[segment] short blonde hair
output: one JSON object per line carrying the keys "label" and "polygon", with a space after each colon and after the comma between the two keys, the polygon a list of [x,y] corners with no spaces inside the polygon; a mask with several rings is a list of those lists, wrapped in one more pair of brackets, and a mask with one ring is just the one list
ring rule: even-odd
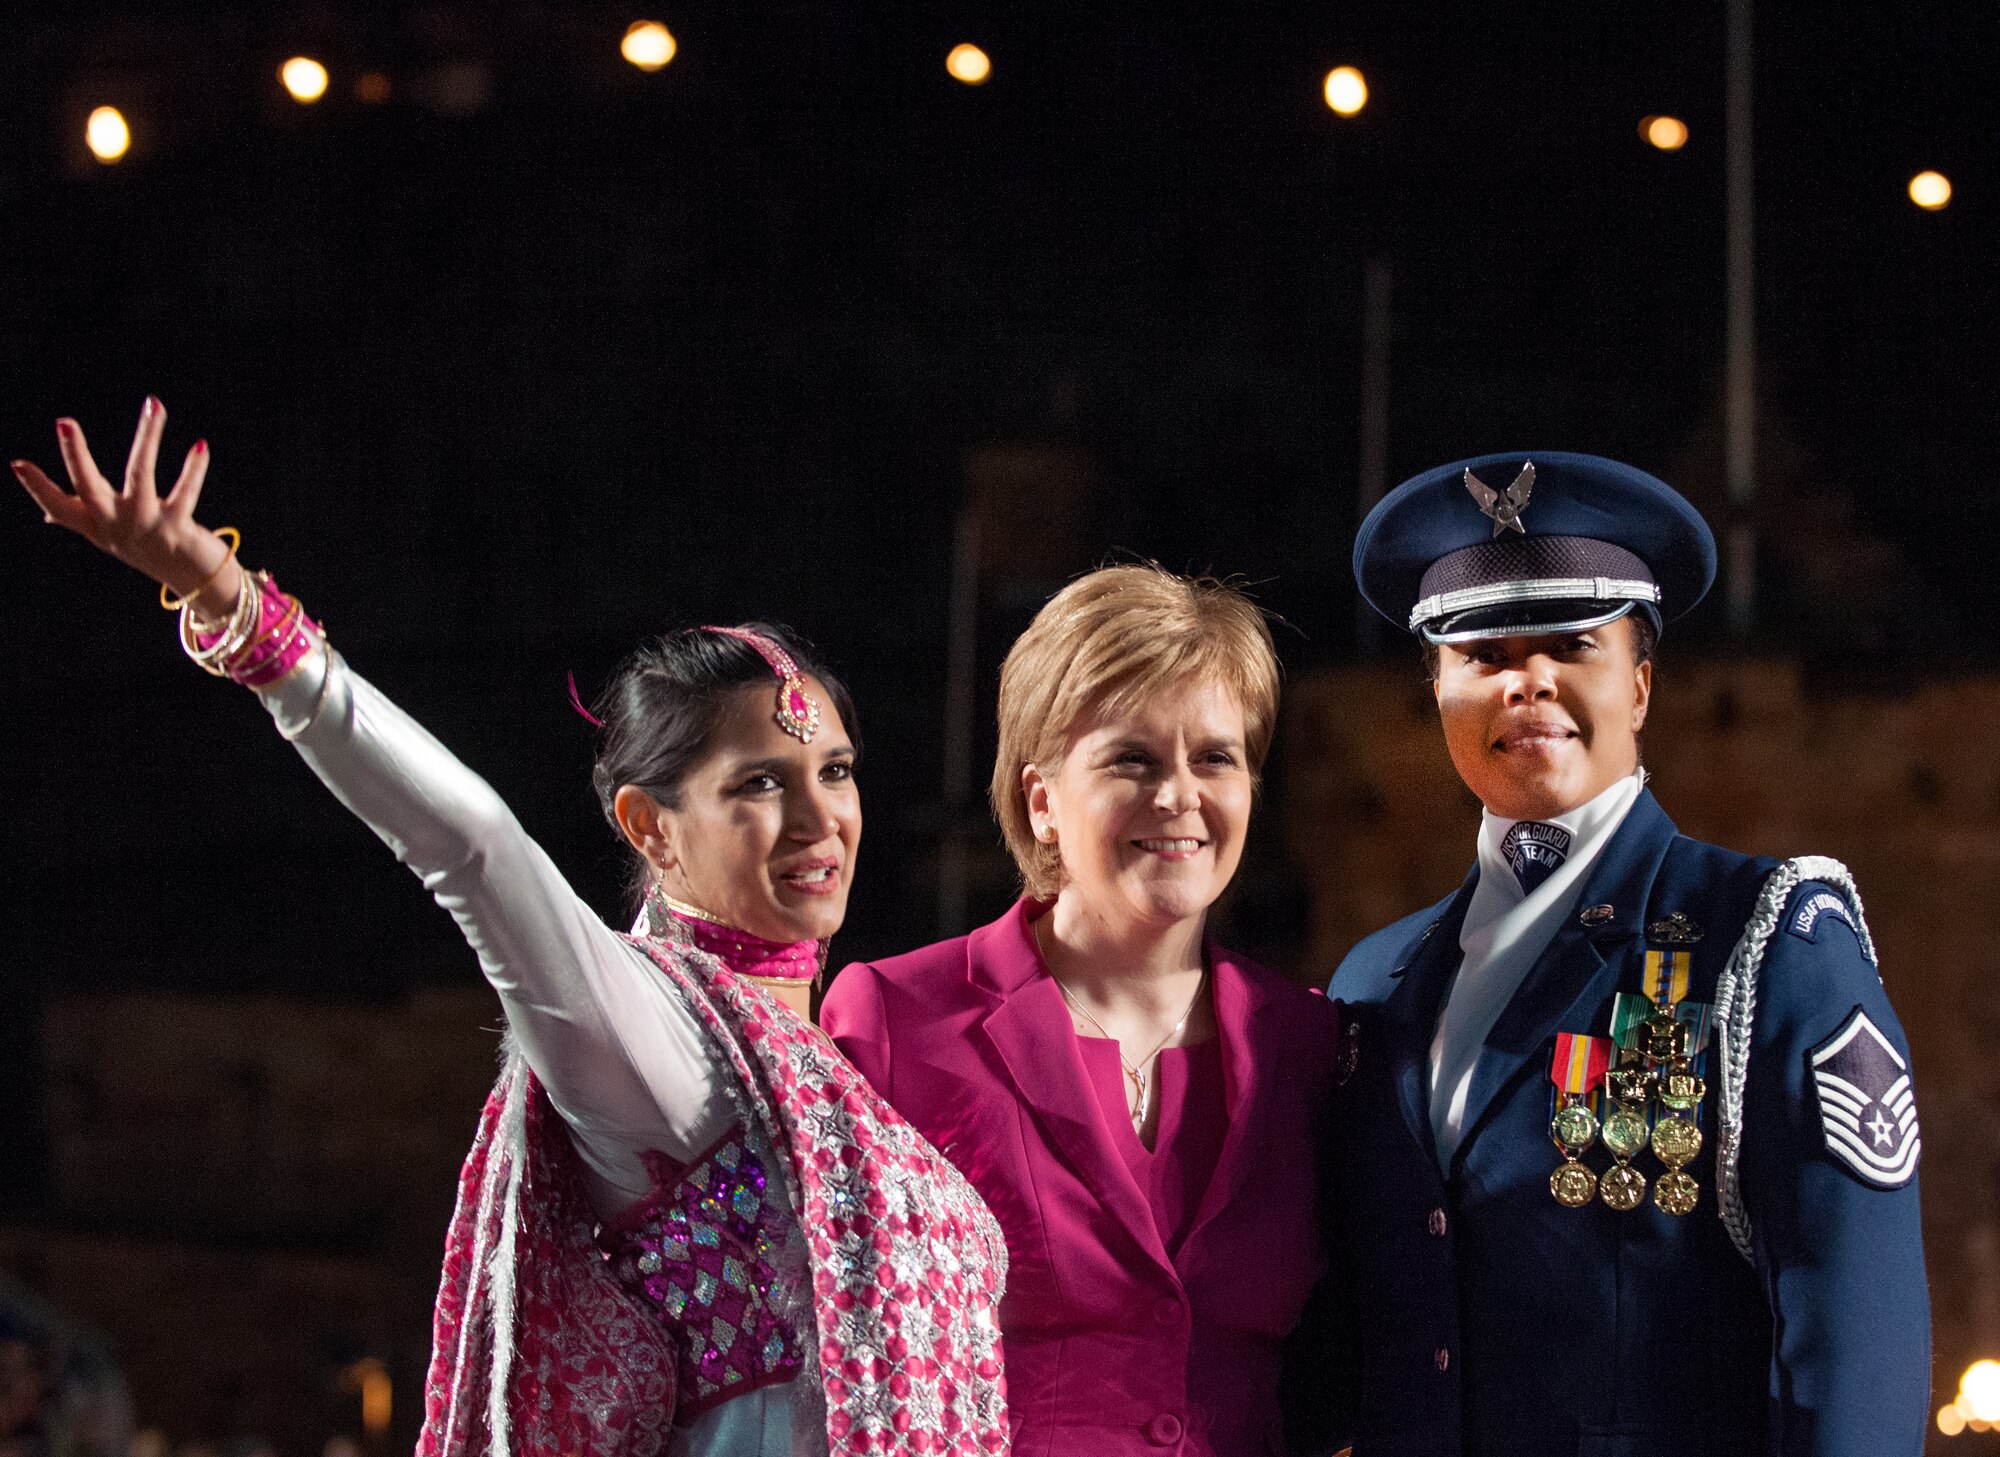
{"label": "short blonde hair", "polygon": [[1264,613],[1237,588],[1211,578],[1189,578],[1147,563],[1104,567],[1075,580],[1045,604],[1009,652],[1001,672],[998,711],[998,746],[990,790],[992,805],[1028,895],[1047,899],[1061,888],[1059,847],[1037,841],[1028,813],[1021,774],[1031,764],[1050,772],[1067,751],[1078,724],[1096,712],[1121,713],[1146,697],[1189,679],[1216,681],[1234,692],[1244,712],[1248,761],[1253,774],[1261,771],[1275,726],[1281,674]]}

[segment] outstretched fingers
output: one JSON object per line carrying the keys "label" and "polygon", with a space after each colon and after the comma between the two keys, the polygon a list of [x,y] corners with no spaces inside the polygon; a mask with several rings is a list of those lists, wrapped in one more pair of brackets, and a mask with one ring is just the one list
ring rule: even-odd
{"label": "outstretched fingers", "polygon": [[57,421],[59,449],[76,498],[97,522],[110,523],[116,516],[116,495],[97,467],[80,427],[75,420],[65,417]]}
{"label": "outstretched fingers", "polygon": [[125,473],[123,495],[142,505],[157,498],[155,475],[158,453],[165,422],[165,408],[156,396],[147,395],[128,457]]}
{"label": "outstretched fingers", "polygon": [[52,480],[34,464],[25,460],[12,461],[13,473],[42,512],[46,521],[83,533],[89,523],[89,514],[81,501]]}
{"label": "outstretched fingers", "polygon": [[188,453],[178,479],[162,503],[163,513],[181,520],[190,519],[198,501],[210,462],[208,442],[204,439],[197,441]]}

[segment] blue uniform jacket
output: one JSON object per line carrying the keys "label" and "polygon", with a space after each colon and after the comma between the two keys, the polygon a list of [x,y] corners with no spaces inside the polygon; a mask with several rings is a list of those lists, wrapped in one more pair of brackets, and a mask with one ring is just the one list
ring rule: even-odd
{"label": "blue uniform jacket", "polygon": [[[1830,1151],[1811,1057],[1836,1043],[1859,1008],[1907,1064],[1907,1042],[1854,928],[1825,885],[1807,882],[1791,896],[1760,971],[1745,1092],[1740,1185],[1755,1262],[1740,1254],[1719,1216],[1716,1179],[1719,1048],[1708,1054],[1696,1210],[1677,1219],[1654,1206],[1649,1185],[1661,1168],[1649,1150],[1633,1162],[1649,1176],[1648,1200],[1632,1212],[1558,1206],[1548,1182],[1561,1157],[1550,1138],[1552,1052],[1558,1031],[1607,1035],[1615,992],[1640,992],[1648,923],[1678,910],[1699,927],[1688,999],[1709,1000],[1774,863],[1681,837],[1651,794],[1644,792],[1586,877],[1577,908],[1612,907],[1560,928],[1489,1036],[1473,1077],[1465,1136],[1447,1173],[1438,1168],[1427,1105],[1427,1061],[1437,1017],[1459,963],[1458,934],[1473,886],[1362,941],[1337,971],[1328,991],[1347,1003],[1359,1031],[1335,1136],[1338,1177],[1328,1226],[1345,1274],[1346,1328],[1357,1349],[1351,1428],[1356,1457],[1555,1457],[1914,1456],[1922,1451],[1929,1410],[1929,1318],[1914,1172],[1888,1189],[1866,1181]],[[1600,1173],[1610,1162],[1600,1142],[1584,1159]]]}

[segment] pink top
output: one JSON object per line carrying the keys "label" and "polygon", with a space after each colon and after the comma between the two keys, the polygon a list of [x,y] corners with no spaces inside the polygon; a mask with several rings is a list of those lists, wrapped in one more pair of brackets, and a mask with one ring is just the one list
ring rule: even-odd
{"label": "pink top", "polygon": [[1078,1038],[1060,990],[1040,960],[1029,921],[1041,908],[1028,901],[969,936],[841,971],[822,1004],[822,1027],[893,1105],[974,1182],[1005,1231],[1011,1264],[1001,1312],[1015,1457],[1269,1457],[1285,1451],[1279,1380],[1282,1354],[1326,1265],[1318,1213],[1319,1143],[1340,1038],[1339,1010],[1327,1000],[1210,942],[1216,1040],[1163,1060],[1161,1133],[1150,1155],[1133,1135],[1120,1090],[1104,1110],[1116,1066],[1103,1039]]}
{"label": "pink top", "polygon": [[1109,1039],[1079,1036],[1078,1041],[1106,1128],[1135,1183],[1148,1199],[1156,1231],[1169,1256],[1177,1258],[1215,1168],[1228,1128],[1220,1039],[1161,1051],[1153,1078],[1159,1109],[1153,1149],[1147,1149],[1129,1117],[1130,1088],[1115,1043]]}

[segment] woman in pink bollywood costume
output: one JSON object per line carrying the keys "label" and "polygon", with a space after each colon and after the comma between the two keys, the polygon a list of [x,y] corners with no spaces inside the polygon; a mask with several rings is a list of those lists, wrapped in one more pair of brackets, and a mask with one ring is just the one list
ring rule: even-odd
{"label": "woman in pink bollywood costume", "polygon": [[1002,671],[992,800],[1026,893],[1009,913],[968,936],[841,972],[821,1009],[825,1028],[886,1097],[972,1179],[1005,1229],[1012,1263],[1002,1318],[1016,1453],[1258,1457],[1317,1446],[1335,1419],[1344,1357],[1319,1284],[1327,1267],[1315,1207],[1327,1104],[1346,1046],[1335,1006],[1215,942],[1207,918],[1238,867],[1277,706],[1280,673],[1262,615],[1237,591],[1131,564],[1087,574],[1050,600],[1011,650]]}
{"label": "woman in pink bollywood costume", "polygon": [[844,913],[861,825],[849,697],[791,638],[769,627],[687,629],[634,653],[601,696],[595,786],[606,815],[636,854],[645,905],[632,935],[616,935],[580,900],[491,789],[344,662],[296,598],[237,562],[238,534],[194,521],[210,453],[198,442],[164,499],[154,484],[165,410],[148,399],[119,489],[103,478],[73,420],[57,422],[69,490],[24,460],[12,468],[46,517],[156,580],[195,662],[252,689],[314,773],[393,849],[459,923],[507,1011],[506,1059],[463,1172],[438,1297],[420,1457],[711,1457],[1004,1452],[1008,1441],[996,1316],[1006,1265],[1000,1232],[972,1187],[881,1099],[806,1018],[809,989]]}

